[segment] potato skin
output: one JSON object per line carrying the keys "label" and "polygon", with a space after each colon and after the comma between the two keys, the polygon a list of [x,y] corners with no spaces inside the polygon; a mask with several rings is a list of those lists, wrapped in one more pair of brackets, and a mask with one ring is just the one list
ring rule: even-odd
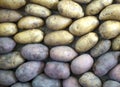
{"label": "potato skin", "polygon": [[42,44],[28,44],[24,46],[21,50],[21,54],[23,57],[24,58],[28,60],[45,60],[48,56],[48,47]]}
{"label": "potato skin", "polygon": [[26,82],[29,81],[35,77],[42,72],[44,65],[44,63],[43,62],[35,61],[30,61],[28,62],[27,62],[23,64],[18,67],[15,73],[18,80],[22,82]]}
{"label": "potato skin", "polygon": [[120,50],[120,35],[118,36],[114,39],[113,38],[112,45],[112,49],[115,50]]}
{"label": "potato skin", "polygon": [[98,37],[96,33],[92,32],[89,33],[81,37],[80,36],[80,40],[79,38],[75,45],[75,47],[76,51],[81,52],[85,52],[91,49],[98,41]]}
{"label": "potato skin", "polygon": [[69,65],[68,63],[58,62],[52,61],[54,62],[47,62],[45,67],[44,70],[45,74],[49,76],[50,78],[57,79],[65,79],[69,77],[70,76],[70,72]]}
{"label": "potato skin", "polygon": [[21,17],[22,19],[22,15],[16,11],[15,10],[1,9],[0,12],[0,22],[17,22]]}
{"label": "potato skin", "polygon": [[93,0],[72,0],[79,3],[82,3],[86,4],[92,1]]}
{"label": "potato skin", "polygon": [[25,8],[25,12],[32,15],[45,18],[51,15],[51,11],[45,7],[35,4],[27,4]]}
{"label": "potato skin", "polygon": [[[47,45],[52,46],[61,45],[65,45],[69,44],[74,40],[74,36],[72,34],[65,30],[59,30],[61,31],[56,31],[46,34],[45,38],[44,39],[44,43]],[[61,36],[63,37],[60,37]]]}
{"label": "potato skin", "polygon": [[60,1],[58,4],[58,10],[60,14],[66,17],[71,18],[80,18],[84,16],[84,13],[82,7],[77,3],[73,1],[69,0],[63,0],[65,1]]}
{"label": "potato skin", "polygon": [[108,80],[104,82],[103,87],[120,87],[120,83],[116,81],[110,80]]}
{"label": "potato skin", "polygon": [[30,83],[26,82],[28,83],[23,83],[19,82],[14,84],[10,87],[32,87]]}
{"label": "potato skin", "polygon": [[99,32],[102,37],[103,38],[107,39],[111,39],[115,37],[119,34],[120,34],[120,22],[116,21],[109,20],[111,21],[106,21],[100,25],[99,30]]}
{"label": "potato skin", "polygon": [[73,35],[80,36],[90,32],[94,30],[99,24],[99,23],[98,19],[94,16],[87,16],[82,18],[81,18],[77,20],[70,25],[69,30]]}
{"label": "potato skin", "polygon": [[77,51],[76,53],[75,50],[70,47],[66,46],[55,46],[57,47],[53,47],[50,51],[50,57],[54,60],[59,61],[68,62],[75,58],[78,54],[77,55]]}
{"label": "potato skin", "polygon": [[[102,83],[100,79],[95,75],[91,72],[87,72],[83,74],[79,79],[79,83],[84,87],[102,87]],[[92,83],[92,84],[91,85],[91,83]]]}
{"label": "potato skin", "polygon": [[17,43],[24,44],[32,43],[41,42],[43,39],[43,35],[44,35],[42,31],[38,29],[31,29],[33,30],[28,30],[21,32],[17,33],[14,37],[14,39]]}
{"label": "potato skin", "polygon": [[[64,29],[69,26],[72,22],[72,19],[59,15],[53,15],[49,16],[46,20],[46,24],[49,29],[54,30],[60,30]],[[58,22],[59,19],[59,24]]]}
{"label": "potato skin", "polygon": [[15,23],[0,23],[0,36],[11,36],[17,33],[17,27]]}

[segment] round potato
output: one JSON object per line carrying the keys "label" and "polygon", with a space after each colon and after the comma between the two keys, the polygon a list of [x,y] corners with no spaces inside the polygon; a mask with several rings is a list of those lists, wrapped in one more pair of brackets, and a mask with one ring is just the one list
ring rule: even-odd
{"label": "round potato", "polygon": [[18,28],[23,29],[28,29],[37,28],[43,26],[44,22],[41,18],[36,17],[32,16],[28,16],[21,18],[18,22]]}
{"label": "round potato", "polygon": [[43,39],[43,35],[44,35],[42,31],[38,29],[31,29],[33,30],[28,30],[21,32],[17,33],[14,37],[14,40],[18,43],[23,44],[34,43],[41,42]]}
{"label": "round potato", "polygon": [[0,23],[0,36],[11,36],[17,33],[17,27],[15,23]]}
{"label": "round potato", "polygon": [[84,13],[82,7],[77,3],[73,1],[69,0],[63,0],[65,1],[60,1],[58,4],[58,10],[60,14],[66,17],[73,18],[80,18],[84,16]]}
{"label": "round potato", "polygon": [[27,4],[25,8],[25,12],[32,15],[45,18],[51,15],[51,11],[45,7],[35,4]]}
{"label": "round potato", "polygon": [[107,39],[111,39],[115,37],[119,34],[120,34],[120,22],[116,21],[108,20],[110,21],[106,21],[101,24],[99,28],[99,32],[102,37],[103,38]]}
{"label": "round potato", "polygon": [[96,33],[91,32],[87,34],[81,37],[80,36],[80,40],[79,38],[75,45],[75,47],[76,51],[81,52],[85,52],[89,50],[94,46],[95,46],[95,45],[98,41],[98,37]]}
{"label": "round potato", "polygon": [[72,0],[78,2],[79,3],[86,4],[92,1],[93,0]]}
{"label": "round potato", "polygon": [[[65,45],[69,44],[74,40],[74,36],[72,34],[65,30],[62,30],[53,32],[47,34],[44,39],[44,43],[47,45],[53,46],[58,45]],[[62,37],[61,38],[61,36],[62,36]]]}
{"label": "round potato", "polygon": [[112,49],[115,50],[120,50],[120,35],[118,36],[114,39],[113,38],[112,45]]}
{"label": "round potato", "polygon": [[73,35],[80,36],[90,32],[94,30],[99,24],[99,23],[98,19],[94,16],[87,16],[82,18],[81,18],[77,20],[70,25],[69,30]]}
{"label": "round potato", "polygon": [[[53,15],[49,16],[46,20],[46,24],[49,29],[55,30],[59,30],[64,29],[69,26],[72,22],[72,19],[65,17],[64,17],[60,15]],[[58,22],[59,19],[59,24]]]}
{"label": "round potato", "polygon": [[120,83],[116,81],[110,80],[108,80],[104,82],[103,87],[120,87]]}
{"label": "round potato", "polygon": [[14,84],[10,87],[32,87],[31,84],[27,82],[28,83],[24,83],[18,82]]}

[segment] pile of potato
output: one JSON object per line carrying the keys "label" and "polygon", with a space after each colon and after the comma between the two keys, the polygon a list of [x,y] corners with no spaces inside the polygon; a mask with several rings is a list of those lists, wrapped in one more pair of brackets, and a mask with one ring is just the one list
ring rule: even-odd
{"label": "pile of potato", "polygon": [[120,87],[120,26],[120,0],[0,0],[0,87]]}

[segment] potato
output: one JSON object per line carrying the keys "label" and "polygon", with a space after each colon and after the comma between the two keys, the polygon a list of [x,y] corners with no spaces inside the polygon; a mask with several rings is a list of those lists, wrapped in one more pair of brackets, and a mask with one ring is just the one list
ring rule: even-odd
{"label": "potato", "polygon": [[82,4],[86,4],[92,1],[93,0],[72,0]]}
{"label": "potato", "polygon": [[94,16],[87,16],[82,18],[81,18],[77,20],[70,25],[69,30],[73,35],[80,36],[90,32],[94,30],[99,24],[99,23],[98,19]]}
{"label": "potato", "polygon": [[10,87],[32,87],[31,84],[27,82],[28,83],[24,83],[18,82],[14,84]]}
{"label": "potato", "polygon": [[87,72],[83,74],[79,79],[79,83],[84,87],[102,87],[102,83],[100,79],[95,75],[91,72]]}
{"label": "potato", "polygon": [[63,0],[65,1],[60,1],[58,4],[58,10],[60,14],[66,17],[73,18],[80,18],[84,16],[84,13],[82,7],[77,3],[73,1],[69,0]]}
{"label": "potato", "polygon": [[103,38],[107,39],[111,39],[115,37],[119,34],[120,34],[120,22],[116,21],[108,20],[110,21],[106,21],[101,24],[99,28],[99,32],[102,37]]}
{"label": "potato", "polygon": [[9,86],[15,83],[17,80],[13,71],[9,70],[0,70],[0,85]]}
{"label": "potato", "polygon": [[113,38],[112,45],[112,49],[115,50],[120,50],[120,35],[118,36],[114,39]]}
{"label": "potato", "polygon": [[[46,20],[46,25],[49,29],[56,30],[60,30],[64,29],[69,26],[72,22],[72,19],[65,17],[64,17],[60,15],[53,15],[49,16]],[[59,24],[58,22],[59,19]]]}
{"label": "potato", "polygon": [[120,83],[116,81],[111,80],[107,80],[109,81],[104,82],[103,87],[120,87]]}
{"label": "potato", "polygon": [[96,45],[96,46],[91,49],[90,53],[93,57],[97,57],[105,53],[110,49],[111,45],[111,41],[109,40],[103,40],[99,41]]}
{"label": "potato", "polygon": [[93,58],[88,54],[83,54],[74,59],[71,63],[71,70],[73,74],[79,75],[88,71],[92,66],[94,62]]}
{"label": "potato", "polygon": [[21,50],[21,54],[25,59],[30,60],[45,60],[48,56],[48,47],[42,44],[28,44],[24,46]]}
{"label": "potato", "polygon": [[43,62],[35,61],[31,61],[27,62],[18,67],[15,73],[18,80],[22,82],[26,82],[29,81],[35,77],[42,72],[44,65],[44,63]]}
{"label": "potato", "polygon": [[12,69],[17,67],[23,63],[24,61],[24,60],[21,56],[19,52],[15,51],[16,52],[7,53],[9,54],[0,55],[0,69]]}
{"label": "potato", "polygon": [[23,44],[34,43],[41,42],[43,39],[43,35],[44,35],[42,31],[38,29],[31,29],[33,30],[28,30],[21,32],[17,33],[14,37],[14,40],[18,43]]}
{"label": "potato", "polygon": [[0,0],[0,7],[4,8],[13,9],[18,9],[22,7],[26,4],[26,0]]}
{"label": "potato", "polygon": [[50,78],[57,79],[65,79],[69,77],[70,76],[70,72],[69,65],[68,63],[58,62],[52,61],[54,62],[47,62],[44,70],[45,74],[49,76]]}
{"label": "potato", "polygon": [[119,16],[120,12],[119,8],[120,10],[120,4],[113,4],[108,6],[104,9],[103,9],[99,15],[99,19],[102,20],[116,20],[120,21],[120,14]]}
{"label": "potato", "polygon": [[75,50],[68,46],[55,46],[57,47],[53,47],[50,51],[50,57],[54,60],[59,61],[68,62],[75,58],[78,54],[77,55],[77,51],[76,53]]}
{"label": "potato", "polygon": [[[44,39],[44,43],[47,45],[53,46],[60,45],[65,45],[69,44],[74,40],[74,36],[72,34],[65,30],[59,30],[61,31],[56,31],[46,34],[45,38]],[[62,37],[61,38],[61,36],[62,36]]]}
{"label": "potato", "polygon": [[120,69],[120,64],[119,64],[113,68],[110,72],[109,75],[110,79],[112,79],[116,81],[120,82],[120,73],[119,75]]}
{"label": "potato", "polygon": [[10,52],[15,48],[16,44],[14,40],[8,37],[0,37],[0,54],[6,53]]}
{"label": "potato", "polygon": [[0,36],[11,36],[17,33],[17,28],[16,24],[12,23],[0,23]]}
{"label": "potato", "polygon": [[51,11],[45,7],[35,4],[27,4],[25,8],[25,12],[32,15],[45,18],[51,15]]}
{"label": "potato", "polygon": [[102,76],[103,76],[109,72],[118,62],[118,58],[120,54],[120,52],[109,51],[111,52],[106,52],[108,53],[104,54],[98,58],[93,67],[93,70],[96,75],[101,77]]}
{"label": "potato", "polygon": [[86,14],[89,15],[95,15],[99,13],[102,9],[111,4],[112,4],[113,0],[93,0],[92,2],[87,5],[86,10]]}
{"label": "potato", "polygon": [[41,74],[37,76],[32,82],[32,86],[35,87],[61,87],[60,81],[56,79],[52,79],[45,75],[45,74]]}
{"label": "potato", "polygon": [[15,10],[1,9],[0,12],[0,22],[17,22],[21,17],[22,19],[22,15],[16,11]]}
{"label": "potato", "polygon": [[59,1],[60,0],[29,0],[33,3],[39,4],[46,7],[50,9],[57,9],[57,5]]}
{"label": "potato", "polygon": [[81,87],[78,82],[76,78],[71,76],[71,77],[68,78],[62,81],[64,82],[62,83],[63,85],[63,87]]}
{"label": "potato", "polygon": [[94,46],[95,46],[95,45],[98,41],[98,37],[96,33],[92,32],[89,33],[81,37],[80,36],[80,40],[79,38],[75,45],[75,47],[76,51],[81,52],[85,52],[89,50]]}

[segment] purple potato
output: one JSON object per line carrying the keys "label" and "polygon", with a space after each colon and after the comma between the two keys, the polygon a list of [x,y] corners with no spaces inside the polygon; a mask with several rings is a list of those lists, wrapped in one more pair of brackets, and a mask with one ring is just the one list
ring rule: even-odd
{"label": "purple potato", "polygon": [[120,87],[120,83],[116,81],[110,80],[106,81],[105,81],[103,85],[103,87]]}

